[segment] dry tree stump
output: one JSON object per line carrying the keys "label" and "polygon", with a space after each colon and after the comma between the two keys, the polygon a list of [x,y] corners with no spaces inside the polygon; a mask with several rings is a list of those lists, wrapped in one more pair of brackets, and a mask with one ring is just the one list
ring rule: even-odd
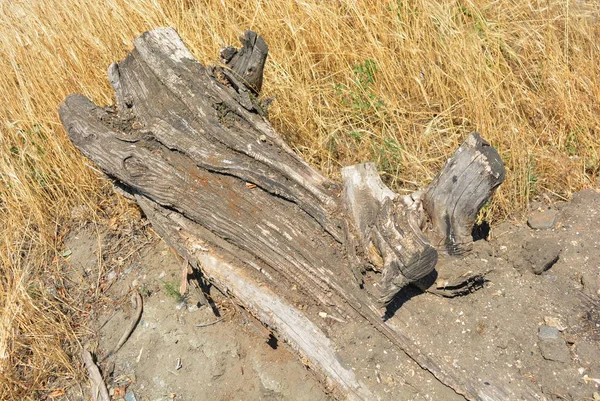
{"label": "dry tree stump", "polygon": [[[274,130],[265,117],[264,105],[259,99],[268,47],[262,37],[248,30],[241,39],[242,49],[230,47],[221,50],[222,66],[206,67],[196,61],[172,28],[161,28],[145,33],[134,41],[134,48],[124,60],[109,67],[108,75],[116,97],[115,106],[99,107],[81,95],[70,95],[60,107],[60,117],[73,144],[115,181],[115,185],[136,200],[158,233],[182,256],[198,267],[215,286],[231,295],[281,339],[285,340],[328,386],[337,398],[366,400],[378,398],[335,353],[337,339],[327,337],[317,316],[297,305],[310,303],[360,323],[365,330],[377,330],[443,383],[470,400],[540,399],[531,388],[515,387],[504,381],[483,384],[474,377],[463,377],[449,363],[420,351],[415,339],[408,338],[381,318],[386,306],[404,286],[414,283],[425,288],[423,282],[432,275],[440,254],[463,255],[472,247],[471,231],[478,212],[504,178],[504,166],[497,152],[475,132],[469,135],[428,188],[408,196],[399,196],[383,184],[373,163],[344,167],[341,184],[325,177],[297,156]],[[457,288],[473,279],[457,273],[454,278]]]}

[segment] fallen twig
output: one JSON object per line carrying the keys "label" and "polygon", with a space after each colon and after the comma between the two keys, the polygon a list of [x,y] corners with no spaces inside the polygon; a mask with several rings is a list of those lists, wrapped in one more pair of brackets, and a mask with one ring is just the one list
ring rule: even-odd
{"label": "fallen twig", "polygon": [[91,382],[91,396],[94,401],[110,401],[109,393],[104,382],[101,374],[97,366],[94,362],[90,352],[85,349],[82,352],[82,358],[84,362],[86,368]]}
{"label": "fallen twig", "polygon": [[224,316],[222,317],[210,322],[204,323],[199,324],[194,327],[200,328],[210,326],[215,324],[221,321],[226,317]]}
{"label": "fallen twig", "polygon": [[135,318],[131,321],[129,326],[120,339],[118,343],[113,350],[108,353],[101,361],[104,361],[108,358],[114,354],[122,347],[134,330],[141,317],[143,309],[143,303],[142,298],[139,292],[135,291],[131,298],[133,304],[135,301],[137,312]]}

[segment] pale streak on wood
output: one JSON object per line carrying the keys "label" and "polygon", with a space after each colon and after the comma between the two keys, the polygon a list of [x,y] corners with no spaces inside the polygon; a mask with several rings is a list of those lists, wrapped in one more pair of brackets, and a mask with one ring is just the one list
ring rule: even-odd
{"label": "pale streak on wood", "polygon": [[365,248],[369,246],[371,230],[375,224],[378,213],[382,203],[386,198],[393,200],[398,196],[392,191],[381,181],[375,163],[363,163],[342,168],[341,173],[343,185],[343,193],[344,205],[351,216],[363,245]]}
{"label": "pale streak on wood", "polygon": [[202,265],[207,275],[220,283],[220,287],[228,290],[250,309],[255,311],[261,321],[270,327],[274,328],[279,335],[298,352],[306,358],[313,369],[324,371],[327,381],[335,381],[342,389],[348,399],[365,400],[377,399],[363,383],[359,382],[351,370],[343,367],[333,349],[333,345],[323,332],[308,319],[302,312],[288,304],[269,289],[264,286],[259,286],[244,277],[243,272],[237,270],[231,265],[208,253],[196,254],[196,258]]}
{"label": "pale streak on wood", "polygon": [[[168,54],[171,59],[176,62],[181,62],[185,60],[196,61],[192,54],[186,46],[182,46],[179,37],[173,28],[167,28],[164,27],[160,28],[153,29],[154,34],[144,37],[143,35],[135,39],[134,40],[134,46],[137,48],[139,43],[144,40],[152,42],[155,46],[164,49],[161,53]],[[141,49],[145,49],[145,46],[139,46]],[[166,38],[170,39],[165,40]]]}

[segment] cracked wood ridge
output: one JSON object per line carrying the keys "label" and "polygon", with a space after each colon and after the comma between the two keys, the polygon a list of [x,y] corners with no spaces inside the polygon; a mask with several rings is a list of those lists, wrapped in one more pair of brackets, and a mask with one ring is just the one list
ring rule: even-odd
{"label": "cracked wood ridge", "polygon": [[81,95],[70,95],[60,107],[60,117],[74,145],[105,172],[125,194],[135,199],[158,232],[180,255],[199,267],[212,283],[232,295],[277,335],[286,341],[319,376],[338,399],[377,400],[377,394],[356,377],[351,367],[336,354],[340,339],[328,335],[314,310],[325,310],[361,323],[365,330],[377,330],[439,380],[469,400],[541,399],[532,388],[501,381],[484,385],[474,377],[464,377],[449,362],[421,352],[415,339],[409,338],[382,318],[386,307],[403,287],[431,278],[440,254],[462,255],[471,251],[471,230],[479,210],[504,179],[504,166],[497,152],[475,132],[469,135],[428,188],[408,196],[398,196],[383,184],[373,163],[350,166],[342,169],[342,184],[329,179],[309,166],[289,148],[266,119],[266,103],[259,99],[268,47],[263,39],[254,32],[244,32],[241,50],[229,46],[221,51],[222,66],[208,67],[197,62],[172,28],[161,28],[145,33],[134,41],[134,48],[124,60],[109,67],[108,74],[117,101],[114,106],[100,107]]}

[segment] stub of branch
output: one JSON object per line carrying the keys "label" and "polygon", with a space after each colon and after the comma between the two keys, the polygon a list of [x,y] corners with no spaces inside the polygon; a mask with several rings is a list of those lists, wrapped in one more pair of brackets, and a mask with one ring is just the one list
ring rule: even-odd
{"label": "stub of branch", "polygon": [[423,206],[431,221],[431,231],[428,236],[436,247],[452,255],[462,255],[472,250],[472,229],[480,209],[490,198],[498,186],[504,181],[505,171],[503,163],[497,151],[477,133],[473,132],[467,138],[446,164],[426,190],[423,197]]}
{"label": "stub of branch", "polygon": [[382,202],[386,199],[394,200],[398,196],[392,191],[381,181],[374,163],[364,163],[346,167],[342,169],[343,193],[344,203],[349,214],[352,218],[363,246],[367,246],[370,241],[370,237],[371,231],[375,224]]}
{"label": "stub of branch", "polygon": [[252,31],[246,30],[240,40],[243,46],[239,50],[230,46],[222,49],[220,54],[223,62],[229,67],[235,81],[239,81],[247,88],[255,94],[259,93],[262,87],[263,77],[263,71],[268,52],[268,47],[263,38]]}
{"label": "stub of branch", "polygon": [[421,231],[422,211],[418,197],[399,197],[383,184],[373,163],[367,163],[347,167],[342,170],[344,204],[358,233],[362,250],[369,258],[376,270],[380,266],[382,275],[374,293],[377,302],[381,305],[387,305],[401,288],[431,273],[437,261],[437,252],[430,244]]}

